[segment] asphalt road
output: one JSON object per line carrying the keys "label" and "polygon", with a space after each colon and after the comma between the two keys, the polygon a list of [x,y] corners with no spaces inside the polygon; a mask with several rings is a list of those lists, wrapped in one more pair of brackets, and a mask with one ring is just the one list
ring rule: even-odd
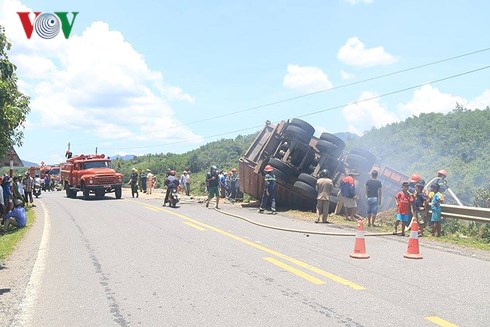
{"label": "asphalt road", "polygon": [[[334,237],[283,232],[259,227],[217,212],[197,203],[184,203],[177,209],[163,208],[160,200],[148,197],[115,199],[109,195],[102,200],[67,199],[62,192],[43,194],[36,209],[38,220],[0,274],[0,325],[39,326],[340,326],[490,326],[490,261],[423,246],[425,240],[421,238],[423,260],[404,259],[408,238],[396,237],[372,237],[365,239],[370,260],[357,260],[349,257],[354,245],[354,237]],[[239,209],[231,205],[222,205],[223,209],[272,225],[309,230],[340,231],[333,226],[295,220],[285,215],[260,215],[250,209]]]}

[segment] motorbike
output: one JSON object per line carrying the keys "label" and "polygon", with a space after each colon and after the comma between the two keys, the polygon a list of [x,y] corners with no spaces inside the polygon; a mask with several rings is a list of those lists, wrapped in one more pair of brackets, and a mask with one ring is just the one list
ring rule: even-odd
{"label": "motorbike", "polygon": [[178,191],[176,187],[172,187],[171,191],[170,189],[169,197],[170,207],[176,208],[177,203],[179,202],[179,198]]}
{"label": "motorbike", "polygon": [[33,194],[37,199],[41,194],[41,186],[39,185],[34,185]]}

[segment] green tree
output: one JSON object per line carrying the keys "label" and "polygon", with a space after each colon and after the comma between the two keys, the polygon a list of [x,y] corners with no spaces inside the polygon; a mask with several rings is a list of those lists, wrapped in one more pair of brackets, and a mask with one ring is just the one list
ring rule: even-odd
{"label": "green tree", "polygon": [[22,125],[25,121],[26,117],[30,110],[29,105],[29,98],[19,91],[17,85],[16,66],[10,62],[7,53],[11,49],[11,44],[8,40],[3,26],[0,26],[0,127],[0,156],[5,154],[8,150],[10,146],[16,145],[18,146],[22,145],[23,134]]}

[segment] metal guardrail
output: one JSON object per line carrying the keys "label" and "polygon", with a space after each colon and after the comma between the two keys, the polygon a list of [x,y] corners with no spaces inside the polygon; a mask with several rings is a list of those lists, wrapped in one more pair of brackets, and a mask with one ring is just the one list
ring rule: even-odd
{"label": "metal guardrail", "polygon": [[441,207],[441,213],[442,217],[473,221],[481,223],[490,223],[490,208],[471,207],[442,204]]}

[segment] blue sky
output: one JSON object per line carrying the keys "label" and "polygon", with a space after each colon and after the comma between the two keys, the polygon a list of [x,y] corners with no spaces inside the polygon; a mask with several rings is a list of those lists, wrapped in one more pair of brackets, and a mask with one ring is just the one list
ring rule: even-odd
{"label": "blue sky", "polygon": [[[401,93],[369,101],[358,101],[484,67],[490,64],[490,50],[447,62],[342,88],[336,87],[490,47],[488,20],[490,1],[384,1],[378,0],[284,1],[162,1],[0,0],[0,24],[5,26],[13,47],[8,56],[18,67],[19,86],[31,99],[31,112],[25,125],[24,146],[17,150],[22,159],[38,162],[57,162],[62,160],[67,143],[71,141],[73,153],[90,153],[98,146],[99,152],[109,154],[183,152],[220,137],[212,136],[230,132],[226,137],[253,132],[267,120],[275,122],[321,110],[339,107],[303,118],[316,127],[317,133],[350,131],[359,133],[425,112],[449,112],[458,102],[472,108],[484,108],[490,104],[490,68],[442,82],[429,84]],[[42,39],[34,32],[31,39],[27,39],[16,11],[39,11],[45,13],[60,11],[79,11],[69,40],[60,35],[53,39]],[[233,112],[330,88],[329,91],[238,114]],[[225,117],[198,122],[221,114]]]}

